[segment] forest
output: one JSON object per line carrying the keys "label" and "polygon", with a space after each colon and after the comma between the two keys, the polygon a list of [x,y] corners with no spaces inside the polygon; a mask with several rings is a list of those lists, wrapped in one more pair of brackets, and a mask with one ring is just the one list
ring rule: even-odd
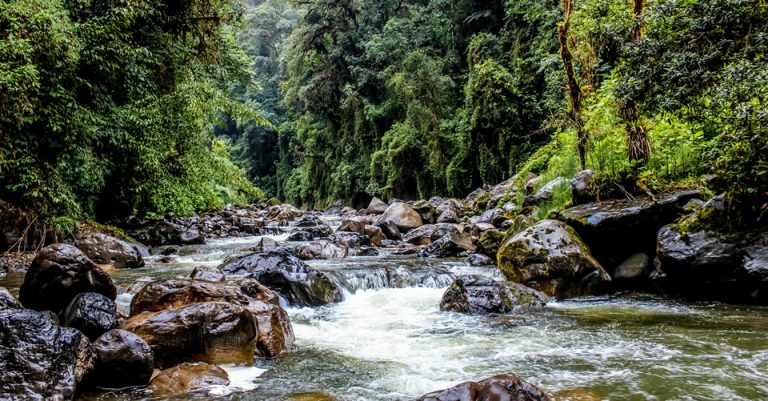
{"label": "forest", "polygon": [[[159,217],[169,212],[184,216],[274,197],[294,204],[322,209],[336,202],[362,208],[372,196],[410,200],[435,196],[464,196],[476,188],[533,173],[552,179],[594,169],[604,192],[654,193],[681,186],[696,186],[712,193],[727,193],[733,221],[754,223],[765,213],[768,197],[768,7],[760,0],[384,0],[294,0],[237,1],[13,0],[0,4],[0,141],[0,200],[6,221],[36,221],[48,230],[66,232],[83,220],[108,221],[132,215]],[[570,195],[561,190],[551,208],[567,205]]]}

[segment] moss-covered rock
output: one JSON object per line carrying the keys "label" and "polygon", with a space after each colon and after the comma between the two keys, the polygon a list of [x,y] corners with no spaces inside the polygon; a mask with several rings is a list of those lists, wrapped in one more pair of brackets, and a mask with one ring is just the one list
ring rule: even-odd
{"label": "moss-covered rock", "polygon": [[589,249],[572,228],[559,221],[551,220],[544,220],[506,240],[498,252],[498,265],[508,280],[529,286],[559,299],[569,298],[601,292],[606,284],[611,281],[610,276],[592,256]]}
{"label": "moss-covered rock", "polygon": [[506,313],[519,311],[531,308],[544,306],[549,299],[545,294],[520,284],[499,282],[487,277],[476,275],[458,276],[444,294],[440,306],[440,310],[474,314]]}

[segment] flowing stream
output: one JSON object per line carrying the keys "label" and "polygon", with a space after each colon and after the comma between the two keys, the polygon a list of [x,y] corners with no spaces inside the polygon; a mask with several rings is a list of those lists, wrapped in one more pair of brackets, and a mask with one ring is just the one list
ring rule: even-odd
{"label": "flowing stream", "polygon": [[[329,274],[346,288],[344,302],[320,308],[288,308],[295,329],[297,349],[277,359],[257,362],[253,367],[226,366],[233,384],[225,388],[213,388],[191,399],[210,400],[322,400],[323,393],[339,400],[411,400],[423,394],[468,380],[479,380],[501,373],[514,372],[548,392],[592,398],[569,398],[624,400],[768,400],[768,308],[701,303],[693,304],[639,295],[592,298],[550,303],[547,308],[515,316],[470,316],[439,311],[440,297],[455,275],[468,273],[498,276],[497,269],[469,267],[458,261],[383,256],[309,262]],[[207,245],[183,248],[172,264],[160,264],[157,257],[149,257],[145,268],[115,273],[114,279],[120,290],[118,304],[126,308],[133,294],[150,280],[187,277],[197,264],[218,265],[225,257],[255,244],[260,237],[211,240]],[[154,400],[146,390],[87,395],[88,400]],[[14,286],[20,277],[9,276],[0,285]]]}

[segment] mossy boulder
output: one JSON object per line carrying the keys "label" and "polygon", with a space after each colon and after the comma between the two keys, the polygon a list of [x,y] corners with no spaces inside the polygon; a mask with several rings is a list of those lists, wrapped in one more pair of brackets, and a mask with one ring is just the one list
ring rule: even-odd
{"label": "mossy boulder", "polygon": [[457,277],[443,295],[440,306],[440,310],[472,314],[509,313],[536,307],[543,307],[549,299],[546,295],[529,287],[516,283],[496,281],[490,278],[478,275],[467,275]]}
{"label": "mossy boulder", "polygon": [[611,281],[611,277],[591,254],[589,249],[572,228],[562,222],[553,220],[544,220],[506,240],[498,252],[498,264],[507,280],[526,285],[559,299],[563,299],[598,293]]}
{"label": "mossy boulder", "polygon": [[479,238],[477,248],[477,252],[494,257],[496,257],[498,251],[504,241],[506,235],[506,231],[500,230],[490,230],[482,232]]}

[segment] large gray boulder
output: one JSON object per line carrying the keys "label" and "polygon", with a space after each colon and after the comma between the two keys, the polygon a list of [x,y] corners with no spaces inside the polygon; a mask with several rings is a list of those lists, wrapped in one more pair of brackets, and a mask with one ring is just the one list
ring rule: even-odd
{"label": "large gray boulder", "polygon": [[381,214],[385,212],[389,206],[387,204],[377,197],[374,197],[369,204],[367,210],[366,208],[367,213],[372,214]]}
{"label": "large gray boulder", "polygon": [[413,207],[406,203],[400,202],[394,202],[376,219],[375,225],[380,226],[384,223],[393,223],[401,232],[405,232],[423,225],[423,221],[421,216]]}
{"label": "large gray boulder", "polygon": [[505,241],[498,253],[499,266],[507,280],[526,285],[559,299],[563,299],[598,293],[602,291],[604,286],[611,281],[611,277],[592,256],[589,249],[572,228],[559,221],[551,220],[544,220],[533,226],[520,232]]}

